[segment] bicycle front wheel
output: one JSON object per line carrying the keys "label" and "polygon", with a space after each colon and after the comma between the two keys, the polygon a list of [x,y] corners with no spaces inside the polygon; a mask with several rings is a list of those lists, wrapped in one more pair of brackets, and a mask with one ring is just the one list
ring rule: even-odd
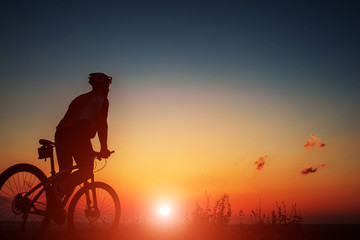
{"label": "bicycle front wheel", "polygon": [[105,237],[111,235],[116,229],[119,223],[121,212],[120,202],[118,196],[112,187],[102,182],[95,182],[88,184],[79,190],[74,196],[69,206],[68,213],[68,221],[67,221],[70,232],[78,238],[91,239],[101,239],[101,237]]}
{"label": "bicycle front wheel", "polygon": [[0,176],[0,231],[3,233],[12,237],[17,236],[35,236],[45,230],[50,220],[47,216],[48,194],[46,191],[42,192],[37,199],[34,199],[42,189],[47,178],[43,172],[35,166],[28,164],[17,164],[5,170]]}

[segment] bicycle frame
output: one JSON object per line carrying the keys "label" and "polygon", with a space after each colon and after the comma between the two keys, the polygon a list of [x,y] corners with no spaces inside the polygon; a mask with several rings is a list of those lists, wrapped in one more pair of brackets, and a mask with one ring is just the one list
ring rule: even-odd
{"label": "bicycle frame", "polygon": [[[77,165],[70,167],[58,172],[55,171],[55,168],[53,150],[54,146],[51,145],[50,163],[51,165],[51,175],[47,180],[45,184],[41,183],[37,185],[24,195],[24,197],[28,197],[29,196],[34,192],[41,187],[43,187],[42,188],[31,201],[31,202],[34,207],[34,204],[44,192],[45,191],[50,188],[50,185],[54,183],[58,178],[75,170],[79,168]],[[93,190],[95,189],[91,189],[92,191],[93,200],[94,206],[97,206],[97,202],[96,191]],[[65,197],[62,203],[64,207],[69,200],[72,194],[68,194],[70,195],[65,195]],[[91,200],[90,202],[90,197],[89,192],[86,192],[86,201],[88,206],[90,206]],[[84,180],[84,185],[85,187],[88,183],[89,184],[88,180]],[[92,176],[90,182],[91,183],[95,182],[94,181],[94,176]],[[35,209],[36,213],[37,209]]]}
{"label": "bicycle frame", "polygon": [[[24,195],[24,197],[28,197],[29,196],[35,191],[41,187],[43,187],[36,195],[32,200],[31,203],[34,204],[45,190],[49,189],[50,184],[52,184],[61,176],[73,170],[78,169],[78,166],[74,166],[70,167],[57,173],[52,172],[52,176],[48,178],[46,184],[40,183],[37,185]],[[67,202],[70,196],[67,198],[65,203]]]}
{"label": "bicycle frame", "polygon": [[[1,173],[0,182],[0,190],[4,192],[4,213],[0,217],[0,233],[3,229],[7,231],[21,231],[21,234],[32,236],[41,236],[51,222],[61,225],[67,221],[69,230],[76,236],[80,236],[89,229],[94,230],[98,229],[99,234],[103,232],[110,233],[118,226],[121,212],[119,197],[113,188],[104,182],[95,181],[94,177],[94,173],[102,169],[107,165],[107,161],[103,164],[87,170],[85,165],[83,172],[82,165],[69,166],[65,169],[58,169],[55,165],[56,158],[54,150],[58,145],[48,140],[40,139],[39,143],[44,146],[38,147],[39,159],[49,160],[51,169],[49,169],[49,163],[45,164],[48,170],[44,171],[31,164],[23,163],[13,165]],[[94,158],[88,160],[92,161],[97,160],[101,161],[101,153],[94,152]],[[14,228],[4,229],[9,227],[3,223],[10,224]]]}

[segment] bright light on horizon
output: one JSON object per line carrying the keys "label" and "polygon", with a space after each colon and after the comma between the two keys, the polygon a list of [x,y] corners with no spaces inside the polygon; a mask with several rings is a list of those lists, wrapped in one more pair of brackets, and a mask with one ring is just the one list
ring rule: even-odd
{"label": "bright light on horizon", "polygon": [[168,216],[170,213],[170,208],[167,206],[162,206],[161,208],[160,206],[159,212],[161,216]]}

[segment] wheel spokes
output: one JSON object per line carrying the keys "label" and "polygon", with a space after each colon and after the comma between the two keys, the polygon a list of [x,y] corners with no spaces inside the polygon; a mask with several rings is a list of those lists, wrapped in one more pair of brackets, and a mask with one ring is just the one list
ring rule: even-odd
{"label": "wheel spokes", "polygon": [[32,193],[28,197],[24,197],[24,194],[40,183],[40,181],[37,176],[29,172],[22,171],[20,172],[16,172],[7,179],[1,188],[0,193],[0,218],[1,230],[12,231],[10,230],[19,231],[19,230],[24,231],[33,228],[38,228],[45,216],[46,202],[47,202],[45,192],[32,204],[30,198],[35,197],[39,190],[37,190]]}
{"label": "wheel spokes", "polygon": [[[112,197],[109,192],[101,188],[96,188],[96,201],[93,199],[94,197],[91,190],[88,191],[91,202],[91,205],[87,204],[87,198],[85,192],[79,199],[75,207],[74,216],[74,224],[77,229],[76,230],[84,234],[89,234],[89,230],[92,234],[96,233],[95,229],[96,230],[101,230],[96,232],[99,233],[103,230],[110,230],[115,220],[115,204]],[[97,202],[97,206],[94,206],[94,201]]]}

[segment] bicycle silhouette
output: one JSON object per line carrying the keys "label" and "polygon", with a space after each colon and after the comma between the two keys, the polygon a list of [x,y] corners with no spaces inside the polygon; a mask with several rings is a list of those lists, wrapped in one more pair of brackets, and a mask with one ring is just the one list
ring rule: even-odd
{"label": "bicycle silhouette", "polygon": [[[74,166],[59,172],[55,172],[53,148],[56,147],[55,143],[48,140],[40,139],[39,143],[43,146],[39,148],[39,159],[50,159],[51,169],[51,176],[47,178],[45,174],[37,167],[33,165],[24,163],[14,165],[5,170],[0,176],[0,231],[7,234],[20,233],[28,237],[33,238],[41,237],[47,228],[51,220],[56,218],[55,214],[63,211],[75,190],[70,194],[64,196],[63,200],[56,200],[54,192],[54,187],[60,178],[78,168],[78,166]],[[71,233],[79,238],[87,237],[92,238],[98,236],[104,237],[114,232],[119,223],[121,211],[120,202],[118,196],[113,188],[107,184],[102,182],[95,182],[94,175],[82,183],[80,188],[74,195],[69,205],[66,219],[68,227]],[[100,161],[102,158],[96,157]]]}

